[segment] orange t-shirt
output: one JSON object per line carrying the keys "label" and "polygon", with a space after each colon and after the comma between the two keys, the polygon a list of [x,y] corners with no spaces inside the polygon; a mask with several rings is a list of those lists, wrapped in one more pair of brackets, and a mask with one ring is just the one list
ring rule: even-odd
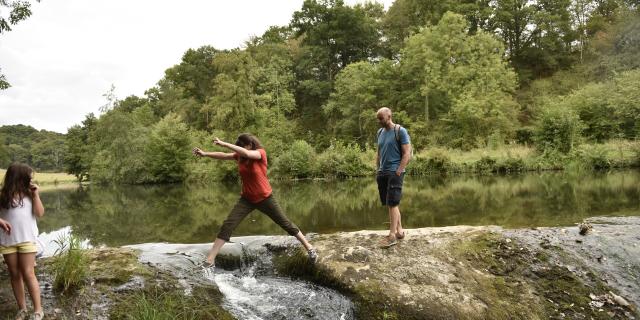
{"label": "orange t-shirt", "polygon": [[261,159],[256,160],[248,159],[240,159],[239,155],[235,152],[234,157],[238,164],[238,168],[242,183],[242,187],[241,196],[253,203],[257,203],[269,197],[273,191],[267,177],[267,160],[266,151],[263,149],[258,149],[261,155]]}

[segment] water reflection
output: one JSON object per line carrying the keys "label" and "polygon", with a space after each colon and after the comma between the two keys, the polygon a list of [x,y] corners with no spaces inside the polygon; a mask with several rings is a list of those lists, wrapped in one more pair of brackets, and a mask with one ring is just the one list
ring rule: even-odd
{"label": "water reflection", "polygon": [[[490,224],[513,227],[572,225],[589,216],[604,215],[640,215],[640,173],[636,171],[615,172],[585,175],[572,175],[564,173],[547,173],[516,176],[499,176],[479,177],[469,176],[416,178],[407,177],[402,205],[403,223],[408,228],[453,225],[486,225]],[[105,244],[111,246],[149,242],[198,243],[212,241],[219,226],[237,200],[239,188],[238,184],[213,184],[209,185],[184,185],[91,187],[43,191],[42,198],[48,212],[39,224],[41,232],[47,232],[70,226],[79,237],[90,239],[93,245]],[[388,220],[386,210],[378,204],[377,188],[374,179],[356,179],[345,181],[274,182],[274,193],[287,214],[305,232],[325,233],[366,229],[384,229]],[[278,226],[256,210],[239,227],[233,235],[285,234]]]}

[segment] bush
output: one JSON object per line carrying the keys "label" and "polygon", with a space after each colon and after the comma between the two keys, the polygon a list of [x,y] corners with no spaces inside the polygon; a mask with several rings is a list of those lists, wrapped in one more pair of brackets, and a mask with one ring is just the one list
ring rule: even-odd
{"label": "bush", "polygon": [[52,266],[54,281],[53,285],[55,289],[65,292],[72,289],[79,289],[88,277],[88,271],[89,259],[85,251],[82,247],[82,241],[77,237],[71,234],[60,236],[55,242],[59,247],[54,256]]}
{"label": "bush", "polygon": [[427,156],[418,156],[413,159],[410,164],[407,168],[407,174],[412,175],[424,175],[436,173],[448,173],[455,170],[455,167],[451,160],[450,156],[444,152],[438,150],[433,152]]}
{"label": "bush", "polygon": [[516,141],[518,144],[529,145],[533,144],[534,140],[534,135],[535,133],[534,128],[528,127],[523,127],[518,129],[517,129],[515,133],[515,137]]}
{"label": "bush", "polygon": [[304,140],[296,140],[291,146],[291,148],[278,156],[272,169],[280,176],[299,178],[306,178],[312,176],[315,167],[314,163],[315,157],[315,149]]}
{"label": "bush", "polygon": [[564,98],[562,105],[577,111],[581,121],[585,124],[583,135],[592,141],[601,142],[616,138],[633,139],[640,133],[640,70],[634,70],[621,73],[611,80],[601,83],[595,83],[587,85]]}
{"label": "bush", "polygon": [[578,143],[582,128],[582,124],[574,110],[563,108],[556,108],[546,107],[542,112],[535,127],[535,140],[538,148],[542,151],[557,151],[565,154],[571,151],[574,145]]}
{"label": "bush", "polygon": [[639,163],[640,142],[636,142],[625,140],[612,140],[602,144],[584,144],[578,147],[572,155],[574,162],[579,162],[582,167],[586,169],[594,169],[598,170],[614,168],[636,167]]}
{"label": "bush", "polygon": [[320,154],[317,159],[317,170],[318,174],[327,177],[337,177],[341,178],[350,177],[364,176],[372,174],[375,170],[372,166],[367,164],[363,158],[363,152],[357,144],[351,144],[347,145],[338,141],[333,141],[330,147]]}
{"label": "bush", "polygon": [[492,158],[484,156],[480,160],[475,163],[475,168],[476,172],[480,173],[484,173],[493,172],[495,171],[496,160]]}
{"label": "bush", "polygon": [[153,126],[145,154],[153,182],[176,182],[184,180],[186,176],[186,165],[191,149],[187,126],[175,115],[169,114]]}
{"label": "bush", "polygon": [[516,173],[525,171],[525,164],[523,160],[519,158],[507,158],[500,161],[495,165],[494,172],[501,173]]}
{"label": "bush", "polygon": [[607,150],[602,147],[595,147],[589,152],[585,154],[588,165],[593,169],[599,170],[608,169],[612,167],[611,162],[607,154]]}

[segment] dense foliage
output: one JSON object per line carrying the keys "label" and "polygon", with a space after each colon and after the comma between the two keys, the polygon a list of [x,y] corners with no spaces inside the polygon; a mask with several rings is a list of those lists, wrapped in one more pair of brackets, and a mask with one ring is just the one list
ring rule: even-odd
{"label": "dense foliage", "polygon": [[43,130],[39,131],[30,126],[20,125],[9,125],[0,127],[0,168],[7,168],[11,162],[20,162],[28,164],[38,170],[60,172],[64,170],[65,144],[65,135],[59,133]]}
{"label": "dense foliage", "polygon": [[[287,26],[272,26],[261,36],[249,39],[240,49],[221,50],[208,46],[187,50],[178,64],[166,70],[163,78],[143,95],[110,100],[99,116],[88,115],[82,123],[70,128],[66,136],[64,164],[68,172],[100,182],[147,183],[236,178],[233,166],[188,157],[193,146],[214,149],[209,141],[216,136],[233,143],[237,134],[248,131],[257,135],[266,147],[273,174],[290,177],[353,176],[370,174],[374,166],[375,112],[381,105],[394,109],[394,120],[409,130],[416,151],[494,149],[517,143],[536,146],[536,157],[564,157],[581,144],[601,144],[613,139],[636,140],[640,134],[640,23],[637,1],[625,0],[499,1],[433,0],[398,0],[387,10],[379,3],[347,5],[341,0],[306,0]],[[0,157],[16,157],[16,152],[5,143]],[[448,157],[442,153],[429,167]]]}

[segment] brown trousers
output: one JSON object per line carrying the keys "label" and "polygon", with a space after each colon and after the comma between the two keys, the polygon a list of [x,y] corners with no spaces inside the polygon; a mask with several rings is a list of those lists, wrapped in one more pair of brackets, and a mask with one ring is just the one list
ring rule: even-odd
{"label": "brown trousers", "polygon": [[233,231],[249,213],[256,209],[260,211],[268,216],[288,233],[293,236],[294,236],[301,230],[286,217],[281,208],[277,203],[272,194],[266,199],[257,203],[252,203],[244,198],[240,198],[223,223],[217,237],[228,242]]}

